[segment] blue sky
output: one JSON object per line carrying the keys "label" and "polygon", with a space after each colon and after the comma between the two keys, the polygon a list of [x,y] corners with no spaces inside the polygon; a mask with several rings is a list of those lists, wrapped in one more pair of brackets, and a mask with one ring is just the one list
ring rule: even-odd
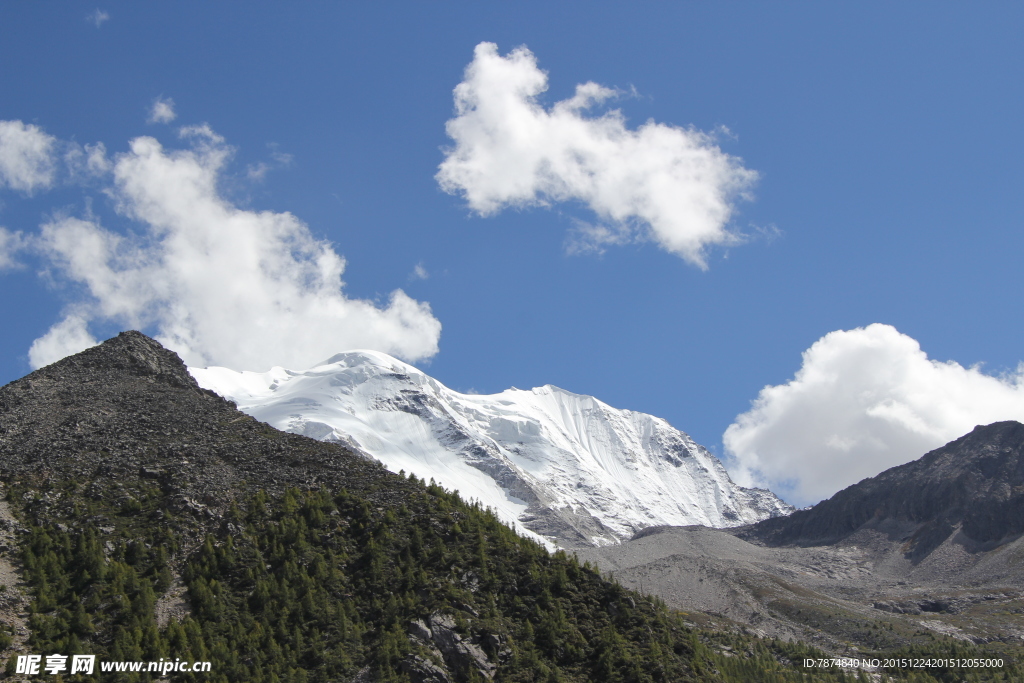
{"label": "blue sky", "polygon": [[[34,130],[52,140],[50,179],[20,186],[11,169],[0,187],[0,225],[5,230],[0,305],[0,382],[30,371],[29,347],[73,311],[83,312],[91,337],[104,340],[137,319],[159,334],[160,307],[179,305],[174,282],[127,313],[97,296],[43,235],[85,224],[128,240],[153,239],[154,220],[114,167],[140,135],[157,139],[169,160],[178,149],[215,175],[216,201],[248,216],[289,214],[345,261],[343,297],[387,309],[397,288],[404,291],[421,336],[404,347],[423,369],[454,389],[486,393],[551,384],[664,418],[730,461],[745,483],[769,483],[797,502],[813,501],[852,481],[913,457],[982,421],[1024,417],[1019,364],[1024,358],[1021,306],[1024,206],[1021,202],[1024,8],[1014,3],[562,3],[306,3],[297,7],[266,3],[65,3],[6,3],[0,9],[0,121],[22,122],[6,139]],[[445,124],[455,117],[453,94],[481,41],[496,43],[499,58],[525,45],[549,80],[533,104],[546,112],[590,81],[616,92],[580,115],[582,121],[619,109],[630,132],[652,120],[668,129],[713,134],[706,147],[758,176],[747,197],[733,196],[723,230],[741,239],[705,248],[706,270],[660,244],[642,214],[619,225],[582,194],[535,195],[547,205],[502,205],[491,216],[472,211],[464,191],[444,192],[435,176],[454,145]],[[570,254],[581,224],[632,230],[601,253]],[[305,324],[300,316],[281,321],[297,338],[334,327]],[[762,397],[761,410],[736,423],[766,386],[784,387]],[[430,318],[441,324],[436,354],[428,349]],[[169,103],[174,120],[152,120],[157,101]],[[92,170],[85,160],[98,142],[106,151]],[[319,248],[310,242],[295,257],[313,259]],[[206,357],[222,359],[231,337]],[[500,158],[485,174],[509,172]],[[218,228],[214,214],[195,230]],[[728,450],[722,435],[734,423]]]}

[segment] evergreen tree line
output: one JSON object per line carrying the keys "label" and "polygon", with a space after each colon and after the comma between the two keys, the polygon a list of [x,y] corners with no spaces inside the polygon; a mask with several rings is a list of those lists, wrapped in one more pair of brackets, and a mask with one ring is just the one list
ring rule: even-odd
{"label": "evergreen tree line", "polygon": [[[99,496],[78,502],[78,486],[62,487],[74,510],[84,505],[113,519],[114,532],[103,534],[70,514],[58,519],[51,508],[25,507],[31,527],[20,543],[25,576],[31,590],[29,653],[94,654],[103,660],[179,659],[214,663],[210,674],[171,674],[174,681],[269,683],[347,681],[368,667],[377,682],[409,681],[408,663],[414,657],[448,667],[460,682],[479,683],[486,679],[472,662],[449,657],[446,662],[431,645],[410,636],[410,624],[439,613],[450,616],[460,637],[480,648],[497,667],[496,683],[543,682],[667,683],[681,681],[867,681],[863,673],[803,669],[802,660],[827,656],[803,644],[694,629],[656,598],[633,593],[562,551],[551,553],[505,526],[488,510],[462,501],[455,492],[410,478],[411,492],[398,507],[375,507],[369,498],[342,490],[288,490],[276,497],[261,490],[229,504],[223,516],[196,538],[197,523],[175,516],[159,495],[140,496],[138,503],[112,505]],[[883,681],[1020,680],[1023,673],[1015,662],[998,671],[887,671]],[[178,576],[186,587],[190,615],[160,624],[156,605]],[[899,656],[984,656],[977,646],[941,644]],[[115,681],[151,681],[151,674],[109,674]],[[10,487],[9,500],[23,502],[25,487]],[[81,675],[63,680],[97,680]]]}

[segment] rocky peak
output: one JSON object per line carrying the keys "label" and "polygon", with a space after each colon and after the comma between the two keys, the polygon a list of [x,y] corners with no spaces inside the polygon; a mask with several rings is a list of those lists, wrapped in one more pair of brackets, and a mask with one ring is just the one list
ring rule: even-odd
{"label": "rocky peak", "polygon": [[44,481],[51,477],[87,479],[91,477],[108,485],[141,477],[159,482],[177,507],[195,509],[226,504],[222,490],[256,486],[277,492],[288,486],[310,487],[325,484],[354,487],[356,479],[377,480],[385,475],[384,469],[340,445],[319,442],[296,435],[281,434],[237,411],[234,404],[198,386],[179,357],[139,332],[131,331],[41,369],[0,388],[0,480]]}
{"label": "rocky peak", "polygon": [[871,528],[906,537],[910,557],[921,559],[958,530],[963,534],[962,540],[978,548],[993,546],[1024,532],[1024,424],[1008,421],[976,427],[972,432],[910,463],[896,467],[847,488],[808,510],[799,511],[787,518],[768,519],[741,533],[772,545],[822,545],[837,542],[862,529]]}
{"label": "rocky peak", "polygon": [[82,379],[87,378],[91,381],[96,381],[104,375],[126,375],[151,378],[162,383],[178,387],[199,388],[183,361],[173,352],[163,347],[160,343],[137,331],[126,331],[98,345],[44,367],[23,378],[20,382],[41,380]]}

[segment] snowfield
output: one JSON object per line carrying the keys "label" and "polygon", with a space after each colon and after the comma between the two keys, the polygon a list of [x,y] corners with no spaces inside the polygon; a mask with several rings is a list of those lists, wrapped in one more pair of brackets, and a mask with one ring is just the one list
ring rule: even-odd
{"label": "snowfield", "polygon": [[380,461],[393,472],[403,471],[459,491],[464,499],[479,501],[516,529],[551,546],[572,548],[619,543],[644,528],[666,525],[736,526],[790,513],[793,508],[768,491],[735,486],[718,459],[660,417],[613,408],[591,396],[577,395],[550,385],[528,390],[511,389],[494,395],[466,395],[451,390],[419,370],[385,354],[371,351],[352,351],[336,355],[307,371],[276,368],[264,373],[241,372],[219,367],[189,369],[200,385],[236,402],[241,410],[277,428],[323,440],[342,442]]}

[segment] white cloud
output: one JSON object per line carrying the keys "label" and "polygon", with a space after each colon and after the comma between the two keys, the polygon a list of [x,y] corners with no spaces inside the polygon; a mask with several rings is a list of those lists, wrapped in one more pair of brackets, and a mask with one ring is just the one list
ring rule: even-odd
{"label": "white cloud", "polygon": [[0,185],[26,193],[31,193],[37,189],[46,189],[53,185],[55,172],[54,153],[57,139],[45,133],[37,126],[14,120],[0,122]]}
{"label": "white cloud", "polygon": [[85,145],[86,161],[86,167],[91,174],[100,175],[111,171],[111,163],[107,157],[105,145],[101,142],[91,145]]}
{"label": "white cloud", "polygon": [[98,29],[104,23],[110,19],[110,14],[106,11],[105,11],[98,8],[88,15],[87,14],[86,20],[94,24]]}
{"label": "white cloud", "polygon": [[607,247],[627,244],[633,241],[634,237],[628,226],[615,226],[595,225],[576,220],[565,242],[565,250],[569,255],[584,254],[603,255]]}
{"label": "white cloud", "polygon": [[280,151],[278,143],[268,143],[267,146],[270,151],[271,157],[276,164],[280,167],[288,167],[294,162],[294,156],[290,153]]}
{"label": "white cloud", "polygon": [[82,316],[72,312],[60,322],[51,327],[47,333],[33,342],[29,350],[29,361],[32,368],[39,368],[57,361],[65,357],[94,346],[98,343],[89,333],[87,329],[87,320]]}
{"label": "white cloud", "polygon": [[416,265],[409,277],[411,280],[425,280],[429,278],[430,274],[425,267],[422,262],[417,264]]}
{"label": "white cloud", "polygon": [[112,166],[103,143],[87,144],[83,146],[73,142],[64,144],[65,150],[63,156],[70,183],[88,184],[111,171]]}
{"label": "white cloud", "polygon": [[83,286],[89,296],[76,304],[74,312],[33,344],[30,360],[35,367],[91,343],[87,324],[102,319],[137,328],[156,327],[157,338],[195,367],[215,364],[240,369],[264,370],[274,365],[305,368],[343,349],[371,348],[415,360],[435,355],[441,327],[426,303],[416,302],[399,289],[392,293],[386,305],[345,297],[341,278],[346,262],[328,244],[313,237],[307,226],[291,214],[239,209],[217,192],[218,177],[232,150],[207,126],[183,128],[180,135],[193,143],[189,150],[166,150],[152,137],[135,138],[128,153],[117,155],[112,162],[113,184],[109,191],[122,215],[139,223],[135,237],[122,236],[89,219],[58,217],[43,226],[37,244],[56,272]]}
{"label": "white cloud", "polygon": [[493,43],[481,43],[455,92],[456,117],[446,122],[447,133],[454,141],[436,177],[444,191],[462,194],[472,211],[491,216],[506,207],[546,206],[554,202],[577,200],[586,204],[608,226],[576,235],[577,251],[600,251],[603,245],[621,243],[623,237],[652,239],[663,248],[704,269],[706,247],[738,243],[739,237],[727,229],[735,201],[756,182],[757,173],[744,168],[740,160],[721,151],[711,134],[649,121],[635,130],[627,129],[623,115],[617,110],[589,117],[586,111],[616,95],[615,91],[592,82],[578,85],[574,96],[545,109],[537,99],[547,88],[547,77],[530,51],[521,46],[502,58]]}
{"label": "white cloud", "polygon": [[247,176],[250,180],[259,182],[265,179],[267,173],[271,170],[271,166],[265,162],[260,162],[247,166]]}
{"label": "white cloud", "polygon": [[0,227],[0,271],[15,268],[20,265],[16,259],[17,253],[25,248],[27,243],[23,235],[20,231],[16,232],[12,232],[3,227]]}
{"label": "white cloud", "polygon": [[173,99],[169,98],[157,97],[151,106],[149,115],[147,119],[147,123],[171,123],[176,117]]}
{"label": "white cloud", "polygon": [[271,159],[273,163],[269,163],[262,161],[247,166],[247,175],[250,180],[256,182],[262,182],[265,178],[269,171],[279,168],[288,168],[293,162],[293,155],[280,151],[277,143],[268,143],[267,147],[270,151]]}
{"label": "white cloud", "polygon": [[737,479],[747,484],[769,485],[798,505],[816,502],[845,487],[894,466],[906,463],[972,430],[977,425],[1012,419],[1024,421],[1024,363],[1015,374],[1001,377],[988,376],[977,367],[965,368],[953,361],[941,362],[929,359],[917,342],[888,325],[874,324],[867,327],[829,333],[803,353],[803,365],[791,382],[763,388],[749,411],[739,416],[724,434],[724,445],[737,462]]}

